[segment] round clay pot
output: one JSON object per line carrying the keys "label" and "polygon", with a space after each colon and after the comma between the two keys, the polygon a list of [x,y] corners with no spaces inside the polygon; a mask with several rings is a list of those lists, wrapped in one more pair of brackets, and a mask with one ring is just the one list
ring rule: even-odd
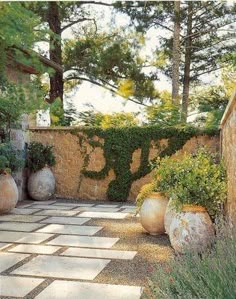
{"label": "round clay pot", "polygon": [[166,209],[168,203],[168,199],[161,193],[152,193],[145,199],[140,210],[140,220],[143,227],[149,234],[153,235],[157,235],[165,233],[164,222],[164,217]]}
{"label": "round clay pot", "polygon": [[172,220],[170,227],[169,234],[171,244],[175,251],[179,253],[184,253],[192,251],[201,252],[205,250],[212,242],[214,235],[214,227],[209,215],[204,207],[187,205],[183,207],[181,212],[176,214]]}
{"label": "round clay pot", "polygon": [[16,206],[18,199],[18,191],[17,186],[14,180],[11,175],[7,174],[1,174],[0,177],[0,214],[2,214],[7,212],[14,208]]}
{"label": "round clay pot", "polygon": [[177,212],[176,211],[175,207],[173,205],[173,201],[174,200],[170,199],[167,206],[165,215],[164,220],[165,232],[169,235],[170,226],[173,219]]}
{"label": "round clay pot", "polygon": [[43,201],[43,200],[47,200],[54,194],[55,190],[55,178],[52,172],[49,167],[44,167],[44,168],[36,172],[31,174],[28,181],[28,188],[29,194],[33,199]]}

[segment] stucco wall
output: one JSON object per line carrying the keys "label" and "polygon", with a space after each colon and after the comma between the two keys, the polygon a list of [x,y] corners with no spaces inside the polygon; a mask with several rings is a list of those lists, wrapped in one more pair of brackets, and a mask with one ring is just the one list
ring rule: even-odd
{"label": "stucco wall", "polygon": [[[39,128],[37,129],[31,129],[30,136],[30,141],[37,141],[46,144],[50,144],[54,146],[54,151],[56,158],[56,164],[53,169],[56,179],[56,195],[60,197],[71,198],[76,198],[96,200],[107,200],[106,192],[108,185],[115,177],[113,170],[110,170],[109,174],[105,179],[101,180],[92,179],[81,176],[80,172],[83,166],[83,151],[79,145],[77,136],[71,134],[71,128],[57,129],[49,128],[47,129]],[[180,152],[175,153],[180,156],[185,152],[191,152],[199,146],[205,145],[211,148],[214,152],[219,150],[219,137],[199,136],[200,137],[189,139]],[[91,152],[88,168],[86,169],[100,171],[105,164],[102,148],[96,148],[92,153],[92,149],[88,144],[86,149]],[[134,201],[141,187],[145,184],[151,181],[152,174],[148,174],[148,175],[134,182],[130,191],[128,201]],[[140,150],[136,150],[133,154],[133,160],[131,165],[131,169],[133,173],[139,166],[140,162]],[[150,150],[150,159],[156,156],[158,151],[153,144]],[[162,140],[164,145],[168,140]]]}
{"label": "stucco wall", "polygon": [[226,207],[226,211],[229,218],[232,224],[236,225],[236,92],[231,99],[228,105],[224,115],[221,122],[221,145],[222,155],[226,166],[228,178],[228,197]]}

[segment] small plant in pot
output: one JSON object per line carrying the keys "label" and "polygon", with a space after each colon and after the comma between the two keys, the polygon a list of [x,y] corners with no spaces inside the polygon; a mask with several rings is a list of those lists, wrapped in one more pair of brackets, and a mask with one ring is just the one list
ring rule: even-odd
{"label": "small plant in pot", "polygon": [[157,235],[165,233],[164,223],[164,219],[166,208],[169,200],[165,197],[164,193],[160,192],[156,181],[153,182],[142,187],[140,192],[137,197],[136,203],[140,214],[140,220],[143,227],[149,234],[153,235]]}
{"label": "small plant in pot", "polygon": [[55,165],[55,157],[53,151],[53,146],[47,145],[37,142],[33,142],[28,146],[27,155],[27,166],[31,173],[28,182],[28,192],[32,199],[39,200],[47,200],[52,197],[55,192],[55,178],[50,168],[50,167]]}
{"label": "small plant in pot", "polygon": [[22,151],[16,150],[11,143],[2,143],[0,146],[0,214],[6,213],[15,207],[17,203],[18,199],[18,191],[17,186],[11,174],[14,171],[21,169],[24,165],[24,161]]}
{"label": "small plant in pot", "polygon": [[173,247],[177,252],[184,252],[190,250],[202,251],[210,244],[214,234],[214,230],[212,221],[221,210],[224,202],[226,198],[227,190],[226,174],[222,162],[218,163],[215,155],[210,154],[204,149],[199,149],[196,154],[190,155],[186,155],[180,160],[176,160],[172,158],[164,158],[157,169],[156,173],[159,179],[159,187],[171,198],[171,202],[166,211],[165,220],[166,229],[169,233],[170,240]]}

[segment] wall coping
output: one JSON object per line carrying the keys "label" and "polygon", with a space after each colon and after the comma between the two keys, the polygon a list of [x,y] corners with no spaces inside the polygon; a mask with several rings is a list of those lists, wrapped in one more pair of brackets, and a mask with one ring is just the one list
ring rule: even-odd
{"label": "wall coping", "polygon": [[69,126],[67,127],[29,127],[29,130],[32,131],[70,131],[74,129],[82,129],[85,127],[79,126]]}
{"label": "wall coping", "polygon": [[220,129],[222,129],[224,125],[232,111],[233,111],[234,107],[236,107],[236,89],[235,89],[231,98],[227,106],[220,123]]}

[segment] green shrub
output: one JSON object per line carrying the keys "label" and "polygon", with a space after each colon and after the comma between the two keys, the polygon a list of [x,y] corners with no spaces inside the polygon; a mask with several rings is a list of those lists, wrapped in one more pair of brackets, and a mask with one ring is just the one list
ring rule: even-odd
{"label": "green shrub", "polygon": [[10,143],[3,143],[1,144],[0,145],[0,173],[7,172],[16,171],[24,167],[23,151],[18,150]]}
{"label": "green shrub", "polygon": [[31,142],[29,146],[27,152],[27,166],[31,171],[35,172],[41,169],[47,165],[48,166],[54,166],[55,164],[55,157],[53,153],[53,146],[45,145],[41,143],[37,142]]}
{"label": "green shrub", "polygon": [[236,298],[236,238],[235,230],[234,232],[225,227],[225,228],[218,230],[215,244],[211,251],[200,255],[192,253],[190,254],[178,256],[165,265],[160,265],[155,270],[150,282],[150,291],[152,295],[151,298],[164,299],[178,299],[182,298],[187,299],[232,299]]}
{"label": "green shrub", "polygon": [[198,150],[196,154],[192,155],[186,155],[181,159],[176,160],[172,158],[166,158],[162,159],[156,172],[156,176],[158,177],[158,186],[168,197],[173,199],[173,203],[178,210],[185,204],[189,204],[200,205],[206,207],[210,215],[214,216],[221,211],[222,205],[226,201],[227,190],[226,173],[222,162],[216,163],[216,157],[206,152],[204,148]]}
{"label": "green shrub", "polygon": [[151,182],[153,183],[146,184],[143,186],[142,187],[136,199],[137,210],[138,208],[138,211],[141,207],[145,198],[146,198],[153,192],[158,192],[157,186],[156,186],[155,182]]}

